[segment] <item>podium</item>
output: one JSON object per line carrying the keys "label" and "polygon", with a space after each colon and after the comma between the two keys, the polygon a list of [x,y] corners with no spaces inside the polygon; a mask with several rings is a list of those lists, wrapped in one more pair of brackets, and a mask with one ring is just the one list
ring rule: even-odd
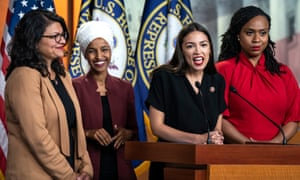
{"label": "podium", "polygon": [[204,179],[248,179],[289,179],[300,179],[300,145],[285,145],[263,144],[237,144],[215,145],[211,144],[205,145],[201,145],[161,142],[150,142],[128,141],[125,145],[125,158],[131,160],[145,160],[163,162],[166,164],[164,171],[164,175],[165,179],[173,179],[171,180],[182,179],[186,180],[193,179],[201,180]]}

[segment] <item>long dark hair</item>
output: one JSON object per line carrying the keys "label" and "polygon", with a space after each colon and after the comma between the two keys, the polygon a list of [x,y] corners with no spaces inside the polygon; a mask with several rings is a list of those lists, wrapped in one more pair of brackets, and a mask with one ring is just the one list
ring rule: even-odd
{"label": "long dark hair", "polygon": [[184,38],[190,33],[196,31],[203,32],[207,37],[209,41],[210,49],[211,51],[208,63],[204,70],[205,73],[212,74],[216,73],[216,69],[214,63],[213,45],[212,42],[210,35],[207,29],[203,26],[195,22],[194,22],[190,24],[189,24],[182,28],[178,35],[176,45],[173,56],[172,57],[170,61],[166,64],[160,66],[154,70],[154,72],[160,69],[166,69],[172,72],[176,73],[183,74],[188,70],[189,66],[183,54],[182,50],[182,46]]}
{"label": "long dark hair", "polygon": [[[222,36],[222,42],[219,56],[218,61],[223,61],[233,57],[236,57],[237,61],[239,61],[239,54],[241,50],[241,48],[240,44],[238,40],[238,35],[245,24],[253,18],[257,16],[265,16],[268,21],[269,25],[269,29],[271,29],[271,17],[262,10],[260,8],[253,6],[248,6],[246,7],[240,8],[239,10],[235,12],[231,20],[231,21],[230,25],[228,29]],[[263,52],[265,55],[266,59],[265,64],[266,68],[269,72],[279,74],[281,73],[280,68],[280,64],[275,58],[275,44],[271,39],[269,35],[268,45]]]}
{"label": "long dark hair", "polygon": [[[40,40],[47,26],[48,26],[54,22],[60,23],[64,31],[67,35],[66,42],[69,36],[65,22],[63,18],[52,12],[45,10],[38,9],[40,10],[34,10],[29,12],[24,15],[15,28],[14,35],[11,41],[8,46],[8,52],[10,56],[11,60],[10,64],[7,69],[6,80],[10,76],[11,72],[17,67],[25,66],[33,68],[39,71],[41,75],[45,77],[49,75],[47,67],[46,62],[42,57],[36,47],[37,44]],[[51,67],[55,73],[60,75],[65,76],[65,70],[61,59],[57,59],[51,63]]]}

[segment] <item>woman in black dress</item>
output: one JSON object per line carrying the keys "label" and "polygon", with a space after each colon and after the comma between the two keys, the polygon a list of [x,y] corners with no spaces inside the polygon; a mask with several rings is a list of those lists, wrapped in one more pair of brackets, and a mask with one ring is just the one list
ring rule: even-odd
{"label": "woman in black dress", "polygon": [[[149,108],[150,118],[150,122],[153,133],[158,137],[160,141],[200,144],[223,144],[223,137],[221,129],[222,112],[225,110],[226,106],[224,98],[224,93],[225,83],[223,77],[217,73],[214,63],[212,43],[209,33],[204,27],[197,23],[192,23],[183,28],[179,33],[174,54],[169,63],[162,65],[154,70],[150,87],[149,94],[145,102]],[[163,165],[151,162],[149,179],[163,179]]]}

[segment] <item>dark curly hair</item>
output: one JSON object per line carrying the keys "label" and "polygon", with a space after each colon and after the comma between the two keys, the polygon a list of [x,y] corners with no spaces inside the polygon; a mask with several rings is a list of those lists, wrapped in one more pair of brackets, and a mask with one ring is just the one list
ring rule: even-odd
{"label": "dark curly hair", "polygon": [[170,71],[175,73],[184,74],[189,68],[189,66],[183,54],[182,50],[182,46],[184,38],[190,33],[196,31],[203,32],[207,37],[209,41],[209,45],[211,51],[208,63],[204,70],[204,72],[210,74],[214,74],[216,73],[216,69],[214,63],[214,57],[212,40],[208,31],[205,27],[195,22],[189,24],[182,28],[177,37],[176,47],[175,48],[174,53],[169,63],[160,66],[153,71],[156,71],[162,68]]}
{"label": "dark curly hair", "polygon": [[[230,25],[227,31],[222,35],[222,42],[220,50],[219,59],[218,61],[223,61],[230,58],[235,57],[238,63],[239,59],[239,54],[241,50],[241,48],[240,44],[238,40],[238,35],[240,32],[243,26],[253,18],[257,16],[265,16],[268,21],[269,25],[269,29],[271,29],[271,19],[269,15],[267,14],[261,9],[257,7],[253,6],[249,6],[241,8],[239,10],[235,12],[231,20],[231,21]],[[280,68],[280,64],[275,58],[275,43],[271,40],[269,35],[268,45],[263,52],[264,53],[266,58],[265,65],[267,70],[273,74],[279,74],[281,73]]]}
{"label": "dark curly hair", "polygon": [[[63,18],[52,12],[45,10],[39,9],[37,10],[33,10],[25,14],[19,22],[15,28],[14,35],[11,41],[8,46],[8,51],[11,61],[9,65],[7,71],[6,78],[7,80],[13,70],[18,67],[25,66],[33,68],[39,71],[41,75],[45,77],[49,75],[47,67],[46,62],[41,55],[36,47],[37,44],[40,40],[45,30],[48,26],[54,22],[60,23],[64,31],[67,35],[66,42],[69,36],[65,22]],[[57,59],[52,62],[51,67],[55,73],[60,75],[65,76],[65,70],[61,59]]]}

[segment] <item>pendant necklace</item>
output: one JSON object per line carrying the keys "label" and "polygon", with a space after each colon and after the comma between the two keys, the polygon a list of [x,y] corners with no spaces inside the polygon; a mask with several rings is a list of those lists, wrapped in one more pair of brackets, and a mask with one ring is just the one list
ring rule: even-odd
{"label": "pendant necklace", "polygon": [[57,76],[54,77],[56,78],[52,79],[54,80],[50,79],[53,85],[57,86],[58,84]]}

